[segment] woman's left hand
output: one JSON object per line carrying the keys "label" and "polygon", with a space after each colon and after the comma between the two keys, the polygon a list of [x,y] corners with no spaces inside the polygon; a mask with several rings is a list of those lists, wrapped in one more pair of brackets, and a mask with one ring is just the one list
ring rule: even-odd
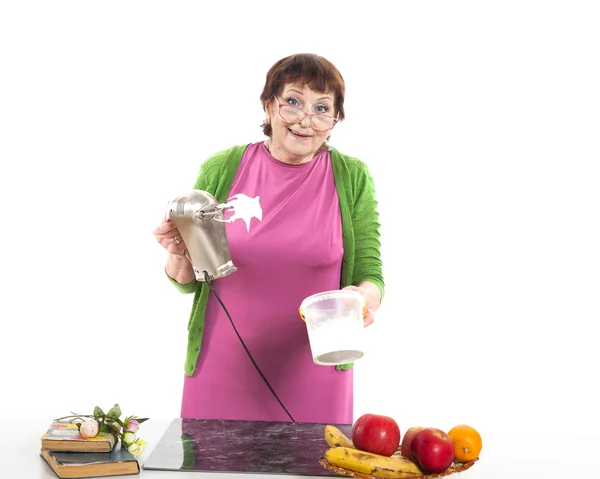
{"label": "woman's left hand", "polygon": [[[341,289],[348,290],[357,292],[361,294],[365,300],[366,304],[366,312],[363,319],[365,328],[374,322],[374,304],[379,305],[379,299],[373,298],[373,289],[363,286],[348,286]],[[379,293],[378,289],[376,293]]]}

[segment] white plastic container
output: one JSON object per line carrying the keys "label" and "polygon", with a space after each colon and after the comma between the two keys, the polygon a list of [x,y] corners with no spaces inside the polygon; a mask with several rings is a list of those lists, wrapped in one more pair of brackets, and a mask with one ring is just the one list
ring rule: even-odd
{"label": "white plastic container", "polygon": [[299,309],[300,314],[306,323],[313,360],[318,365],[337,365],[351,363],[361,358],[364,354],[364,320],[365,302],[363,296],[354,291],[344,290],[335,290],[315,294],[304,299]]}

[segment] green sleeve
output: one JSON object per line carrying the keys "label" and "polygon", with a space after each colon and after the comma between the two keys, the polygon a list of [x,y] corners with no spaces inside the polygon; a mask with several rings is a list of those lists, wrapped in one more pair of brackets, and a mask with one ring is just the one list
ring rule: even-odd
{"label": "green sleeve", "polygon": [[195,189],[206,191],[213,194],[216,187],[216,183],[218,176],[218,171],[220,167],[219,156],[221,154],[216,154],[204,162],[201,166],[200,171],[193,187]]}
{"label": "green sleeve", "polygon": [[358,162],[354,164],[357,169],[354,188],[355,194],[355,200],[352,217],[355,239],[355,261],[352,284],[357,285],[364,281],[368,281],[376,285],[380,290],[382,300],[384,295],[385,287],[382,270],[380,231],[379,215],[374,183],[367,166],[362,162]]}
{"label": "green sleeve", "polygon": [[181,284],[179,283],[168,275],[165,270],[165,273],[169,281],[175,286],[177,290],[184,294],[187,294],[194,293],[196,287],[197,281],[198,280],[194,279],[190,282],[185,284]]}

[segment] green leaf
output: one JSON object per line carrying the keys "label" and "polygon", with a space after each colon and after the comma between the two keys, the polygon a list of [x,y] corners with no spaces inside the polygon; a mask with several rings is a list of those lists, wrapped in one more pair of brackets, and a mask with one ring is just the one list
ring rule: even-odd
{"label": "green leaf", "polygon": [[120,428],[114,423],[112,423],[110,427],[110,432],[116,436],[118,436],[120,432]]}
{"label": "green leaf", "polygon": [[144,422],[149,420],[151,418],[136,418],[136,419],[138,422],[140,424]]}
{"label": "green leaf", "polygon": [[117,404],[115,404],[109,411],[107,415],[108,418],[114,419],[118,419],[121,415],[122,413],[119,405]]}
{"label": "green leaf", "polygon": [[112,428],[108,425],[104,423],[100,423],[99,426],[99,431],[108,433],[112,433],[113,432]]}
{"label": "green leaf", "polygon": [[103,410],[98,406],[95,406],[93,414],[96,418],[105,417],[105,414]]}

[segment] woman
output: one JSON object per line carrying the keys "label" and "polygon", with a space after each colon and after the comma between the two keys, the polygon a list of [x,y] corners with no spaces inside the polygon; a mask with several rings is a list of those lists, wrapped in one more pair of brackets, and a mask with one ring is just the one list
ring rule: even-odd
{"label": "woman", "polygon": [[339,71],[326,59],[313,54],[295,54],[277,61],[269,70],[261,97],[266,118],[261,126],[267,140],[233,148],[214,155],[203,164],[194,188],[212,193],[220,203],[244,196],[260,203],[261,214],[243,221],[231,220],[225,225],[232,260],[238,271],[212,282],[212,286],[228,310],[238,332],[264,377],[255,368],[218,300],[203,281],[196,281],[192,267],[185,254],[186,246],[173,222],[166,220],[153,231],[157,240],[168,252],[166,272],[172,283],[182,292],[195,294],[188,326],[188,339],[181,416],[189,418],[289,421],[349,424],[353,422],[353,372],[351,367],[315,365],[312,359],[305,323],[299,318],[298,308],[304,298],[316,293],[343,288],[359,292],[366,300],[365,326],[371,324],[382,299],[384,286],[380,253],[379,223],[373,183],[365,163],[344,155],[326,144],[332,129],[344,116],[345,83]]}

